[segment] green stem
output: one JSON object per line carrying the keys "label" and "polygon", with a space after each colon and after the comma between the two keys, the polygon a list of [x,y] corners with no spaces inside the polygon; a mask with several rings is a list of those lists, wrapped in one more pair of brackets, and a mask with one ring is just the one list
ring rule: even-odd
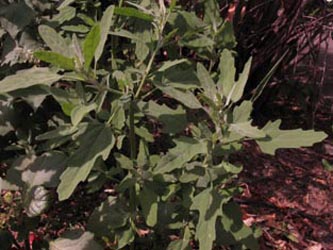
{"label": "green stem", "polygon": [[156,55],[160,48],[161,42],[162,41],[159,41],[154,51],[153,52],[149,61],[146,69],[144,73],[138,88],[134,97],[135,97],[136,100],[139,96],[142,88],[150,71]]}

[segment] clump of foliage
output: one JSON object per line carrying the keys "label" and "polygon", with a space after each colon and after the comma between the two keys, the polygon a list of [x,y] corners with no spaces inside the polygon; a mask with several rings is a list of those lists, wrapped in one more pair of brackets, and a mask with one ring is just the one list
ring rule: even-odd
{"label": "clump of foliage", "polygon": [[[38,31],[37,41],[42,45],[32,50],[34,66],[3,78],[0,82],[1,104],[0,122],[1,136],[6,146],[8,170],[1,182],[1,189],[16,189],[22,192],[21,220],[25,223],[23,228],[3,225],[1,243],[11,245],[14,240],[8,232],[18,230],[20,240],[26,238],[37,225],[40,217],[56,199],[64,201],[71,197],[79,184],[93,194],[107,185],[112,185],[113,193],[95,208],[88,221],[86,231],[71,231],[49,242],[49,249],[94,249],[102,249],[106,246],[111,249],[154,249],[183,250],[198,246],[200,250],[207,250],[217,246],[232,246],[245,249],[258,249],[259,230],[243,225],[240,208],[232,197],[242,192],[235,180],[242,167],[231,163],[228,156],[242,149],[243,140],[255,140],[264,153],[273,154],[279,148],[292,148],[311,145],[324,139],[327,135],[322,132],[295,130],[279,130],[280,120],[267,123],[263,128],[253,127],[251,116],[253,103],[261,93],[267,81],[260,83],[250,101],[242,99],[251,66],[251,58],[237,75],[235,66],[236,44],[232,24],[221,18],[217,2],[213,0],[202,1],[200,15],[178,6],[175,0],[168,3],[144,0],[100,6],[98,1],[65,1],[57,7],[58,13],[51,18],[42,18],[30,28]],[[52,196],[52,190],[56,190],[57,196]]]}

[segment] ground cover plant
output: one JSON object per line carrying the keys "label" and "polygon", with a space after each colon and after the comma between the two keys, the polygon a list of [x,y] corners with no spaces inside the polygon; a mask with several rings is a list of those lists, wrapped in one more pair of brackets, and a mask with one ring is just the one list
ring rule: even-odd
{"label": "ground cover plant", "polygon": [[[97,1],[67,1],[57,5],[51,1],[7,3],[1,0],[1,28],[4,62],[12,65],[1,70],[0,92],[1,102],[0,124],[2,164],[9,167],[1,181],[1,189],[6,190],[20,190],[21,201],[13,201],[11,191],[3,197],[3,202],[12,205],[2,223],[0,249],[7,249],[14,245],[27,249],[162,249],[174,250],[195,249],[205,250],[220,246],[238,249],[259,249],[257,239],[260,235],[260,229],[247,227],[242,221],[241,209],[232,198],[242,192],[236,178],[243,166],[231,163],[230,156],[242,149],[242,142],[254,139],[263,153],[272,154],[279,148],[295,148],[312,145],[326,138],[326,133],[310,130],[280,130],[280,120],[269,122],[261,128],[254,126],[251,117],[254,103],[267,84],[267,77],[259,83],[250,99],[245,100],[243,96],[251,65],[251,57],[241,69],[235,67],[236,41],[231,23],[221,17],[217,0],[202,1],[196,11],[181,6],[175,1],[133,1],[102,4]],[[29,234],[34,231],[43,216],[52,210],[52,204],[60,200],[64,205],[79,187],[93,194],[107,186],[109,194],[92,212],[84,230],[70,230],[56,239],[42,239],[30,245]],[[16,10],[28,14],[17,20]],[[14,47],[5,49],[11,40]]]}

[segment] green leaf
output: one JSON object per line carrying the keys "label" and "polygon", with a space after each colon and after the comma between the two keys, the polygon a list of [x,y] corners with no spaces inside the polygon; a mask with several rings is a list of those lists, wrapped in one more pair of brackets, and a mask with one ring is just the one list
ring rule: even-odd
{"label": "green leaf", "polygon": [[144,13],[134,8],[128,7],[115,7],[114,13],[118,15],[129,17],[132,17],[140,19],[145,21],[149,21],[150,22],[154,20],[154,19],[151,15],[147,14]]}
{"label": "green leaf", "polygon": [[287,130],[280,130],[279,127],[281,123],[281,119],[276,121],[267,123],[262,129],[267,135],[267,137],[262,139],[257,139],[256,141],[264,153],[270,154],[274,155],[275,151],[280,148],[296,148],[310,146],[325,139],[328,135],[323,132],[317,132],[313,130],[309,130],[305,131],[301,129]]}
{"label": "green leaf", "polygon": [[91,249],[98,250],[103,250],[103,247],[97,243],[94,239],[94,235],[90,232],[84,232],[78,229],[77,230],[65,232],[61,237],[55,240],[50,242],[49,249],[52,250],[93,250]]}
{"label": "green leaf", "polygon": [[76,8],[69,6],[67,6],[60,9],[59,8],[59,13],[53,16],[53,19],[52,17],[51,22],[57,22],[58,24],[62,24],[67,21],[71,20],[75,17],[76,13]]}
{"label": "green leaf", "polygon": [[176,240],[171,241],[167,248],[167,250],[190,250],[191,248],[190,243],[189,245],[191,238],[191,233],[189,228],[187,226],[184,231],[184,234],[182,239]]}
{"label": "green leaf", "polygon": [[135,237],[135,233],[132,228],[133,227],[127,227],[129,228],[118,230],[121,232],[117,232],[116,235],[116,241],[118,242],[117,247],[117,249],[122,249],[126,246],[130,244],[130,243],[134,241]]}
{"label": "green leaf", "polygon": [[62,30],[73,33],[88,33],[90,31],[89,27],[85,26],[87,25],[77,24],[79,25],[65,25],[61,27]]}
{"label": "green leaf", "polygon": [[206,69],[201,63],[198,63],[197,66],[197,75],[199,79],[201,85],[205,92],[207,97],[208,97],[214,102],[216,98],[217,93],[216,86],[208,71]]}
{"label": "green leaf", "polygon": [[234,103],[240,100],[243,95],[243,94],[248,77],[249,76],[252,59],[253,58],[250,58],[245,65],[243,71],[239,76],[239,78],[237,82],[234,85],[232,89],[230,94],[231,94],[230,98]]}
{"label": "green leaf", "polygon": [[149,116],[151,116],[155,118],[164,125],[163,128],[163,132],[165,133],[169,133],[174,134],[180,132],[184,130],[187,124],[186,113],[184,109],[180,106],[177,107],[177,109],[172,109],[165,105],[166,104],[160,105],[158,104],[153,101],[149,101],[148,103],[139,103],[140,108],[143,113]]}
{"label": "green leaf", "polygon": [[186,63],[190,62],[187,60],[189,59],[182,58],[184,59],[179,59],[168,61],[164,61],[157,71],[160,72],[162,72],[166,70],[179,64]]}
{"label": "green leaf", "polygon": [[246,249],[257,250],[259,250],[259,245],[257,241],[254,237],[254,234],[252,230],[243,223],[242,218],[242,212],[238,204],[234,202],[227,202],[229,203],[223,205],[223,214],[221,220],[223,227],[225,231],[230,232],[235,239],[237,243],[240,243],[246,246]]}
{"label": "green leaf", "polygon": [[221,27],[220,27],[216,36],[218,45],[223,48],[232,49],[237,45],[236,36],[235,38],[234,30],[232,22],[226,21],[226,23],[225,21]]}
{"label": "green leaf", "polygon": [[207,146],[206,142],[197,140],[187,137],[181,137],[174,140],[176,147],[170,149],[168,153],[163,157],[161,159],[154,170],[154,174],[161,174],[168,173],[176,169],[182,168],[185,163],[186,163],[198,155],[207,153]]}
{"label": "green leaf", "polygon": [[251,121],[247,121],[247,122],[238,123],[230,124],[230,128],[229,126],[230,131],[232,131],[242,136],[251,138],[255,139],[256,138],[262,138],[266,136],[265,132],[251,125]]}
{"label": "green leaf", "polygon": [[186,90],[179,90],[175,88],[168,86],[165,87],[161,85],[159,85],[155,83],[155,86],[165,93],[171,97],[175,99],[189,108],[195,109],[199,109],[203,107],[201,106],[200,102],[197,99],[190,91]]}
{"label": "green leaf", "polygon": [[234,108],[232,117],[233,123],[239,123],[246,122],[250,120],[250,116],[253,108],[252,102],[250,101],[244,101],[238,106],[237,106]]}
{"label": "green leaf", "polygon": [[330,172],[332,172],[333,170],[333,168],[332,164],[331,164],[325,159],[322,160],[322,164],[324,168],[324,169]]}
{"label": "green leaf", "polygon": [[100,32],[100,40],[95,52],[95,61],[97,62],[100,58],[103,52],[103,51],[107,38],[108,35],[113,22],[112,20],[115,7],[112,5],[111,5],[104,11],[100,24],[101,29]]}
{"label": "green leaf", "polygon": [[89,105],[81,105],[77,106],[71,110],[71,121],[73,126],[77,126],[88,113],[96,109],[96,107],[97,107],[95,103],[93,103]]}
{"label": "green leaf", "polygon": [[198,222],[196,226],[196,237],[199,241],[199,250],[213,249],[213,243],[216,237],[216,231],[215,226],[217,218],[222,215],[222,205],[224,201],[222,196],[214,189],[210,188],[207,188],[193,198],[193,202],[190,210],[199,210],[199,218]]}
{"label": "green leaf", "polygon": [[120,200],[115,197],[109,196],[107,200],[102,203],[99,207],[94,210],[88,221],[87,228],[98,236],[102,237],[105,236],[110,236],[111,231],[125,226],[130,216],[128,209]]}
{"label": "green leaf", "polygon": [[39,33],[42,38],[46,44],[52,51],[61,55],[65,57],[72,57],[73,53],[65,39],[60,35],[52,28],[48,26],[44,25],[40,25],[38,28]]}
{"label": "green leaf", "polygon": [[64,1],[63,1],[59,7],[56,9],[60,10],[68,6],[74,2],[76,1],[74,0],[66,0]]}
{"label": "green leaf", "polygon": [[37,157],[35,155],[22,157],[16,160],[8,171],[7,174],[7,181],[22,187],[27,187],[31,188],[35,186],[39,186],[42,185],[46,187],[51,188],[57,187],[59,180],[60,176],[64,170],[66,165],[67,157],[63,153],[55,151],[51,151],[41,155]]}
{"label": "green leaf", "polygon": [[42,61],[50,63],[56,66],[66,70],[74,70],[75,68],[74,58],[69,58],[55,52],[47,51],[36,51],[35,53],[34,51],[34,56],[38,59]]}
{"label": "green leaf", "polygon": [[246,83],[250,73],[252,58],[250,58],[246,63],[244,67],[243,72],[239,75],[239,79],[238,80],[234,85],[231,91],[233,93],[230,93],[231,95],[230,99],[234,102],[237,102],[242,98]]}
{"label": "green leaf", "polygon": [[119,153],[115,153],[114,155],[117,162],[120,166],[123,169],[132,170],[134,169],[133,162],[133,161],[124,155]]}
{"label": "green leaf", "polygon": [[48,68],[37,68],[35,67],[30,69],[17,71],[15,75],[8,76],[4,78],[4,79],[0,81],[0,93],[5,93],[13,91],[19,89],[27,88],[36,85],[41,84],[46,85],[50,85],[55,82],[61,79],[63,77],[62,76],[54,72],[53,72]]}
{"label": "green leaf", "polygon": [[68,167],[63,173],[60,178],[61,180],[60,184],[57,189],[59,196],[59,200],[64,200],[68,198],[73,192],[76,187],[80,182],[85,180],[88,176],[96,161],[99,156],[104,160],[109,156],[110,152],[113,147],[115,143],[115,139],[112,133],[110,128],[105,126],[104,124],[91,124],[87,129],[87,131],[81,135],[78,139],[79,143],[79,147],[71,156],[68,162]]}
{"label": "green leaf", "polygon": [[144,186],[142,190],[140,191],[139,198],[142,209],[142,212],[146,220],[146,224],[151,227],[153,227],[157,224],[158,212],[158,195],[152,190],[148,187]]}
{"label": "green leaf", "polygon": [[223,50],[220,57],[219,68],[220,73],[218,82],[217,83],[220,90],[225,97],[226,98],[228,97],[235,83],[235,77],[236,71],[234,58],[230,50]]}
{"label": "green leaf", "polygon": [[99,24],[96,24],[91,30],[88,34],[83,43],[83,51],[85,62],[85,69],[88,70],[94,57],[95,52],[100,42],[101,36],[101,28]]}

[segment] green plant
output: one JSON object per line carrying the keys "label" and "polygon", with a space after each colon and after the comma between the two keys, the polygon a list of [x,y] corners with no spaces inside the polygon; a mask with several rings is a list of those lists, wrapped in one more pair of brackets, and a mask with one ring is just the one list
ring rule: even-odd
{"label": "green plant", "polygon": [[[242,222],[240,209],[232,198],[241,192],[235,179],[243,168],[229,162],[229,156],[241,149],[243,140],[255,140],[263,152],[273,154],[276,149],[309,146],[324,139],[327,135],[322,132],[279,129],[280,121],[270,122],[260,129],[252,124],[251,115],[253,102],[242,100],[251,65],[251,58],[246,64],[241,73],[237,74],[234,64],[236,52],[232,50],[236,44],[231,24],[221,18],[215,0],[204,1],[202,19],[194,13],[183,9],[173,0],[167,7],[163,1],[154,2],[145,0],[139,3],[135,1],[109,6],[100,14],[102,8],[96,7],[96,13],[88,13],[82,6],[88,2],[65,1],[57,9],[61,12],[77,10],[82,10],[64,23],[43,21],[38,27],[39,34],[48,49],[34,51],[33,56],[40,61],[40,66],[18,71],[0,81],[0,91],[3,96],[0,120],[12,126],[5,126],[4,136],[15,128],[14,110],[20,105],[26,106],[25,99],[16,96],[33,96],[32,101],[42,95],[42,100],[29,107],[29,122],[17,131],[9,149],[14,152],[18,159],[9,158],[10,168],[2,185],[14,184],[23,191],[23,206],[29,219],[37,217],[46,210],[51,200],[50,190],[56,189],[60,201],[70,198],[80,183],[91,192],[96,192],[106,183],[113,183],[114,194],[97,206],[87,224],[87,232],[72,232],[50,242],[50,249],[66,249],[76,246],[80,249],[102,249],[102,243],[113,249],[122,249],[128,246],[132,249],[190,249],[193,244],[198,244],[200,250],[207,250],[217,246],[235,246],[247,249],[258,249],[258,230],[245,226]],[[254,101],[267,82],[263,81],[253,96]],[[86,26],[86,32],[79,31],[80,24]],[[83,21],[78,23],[77,16]]]}

